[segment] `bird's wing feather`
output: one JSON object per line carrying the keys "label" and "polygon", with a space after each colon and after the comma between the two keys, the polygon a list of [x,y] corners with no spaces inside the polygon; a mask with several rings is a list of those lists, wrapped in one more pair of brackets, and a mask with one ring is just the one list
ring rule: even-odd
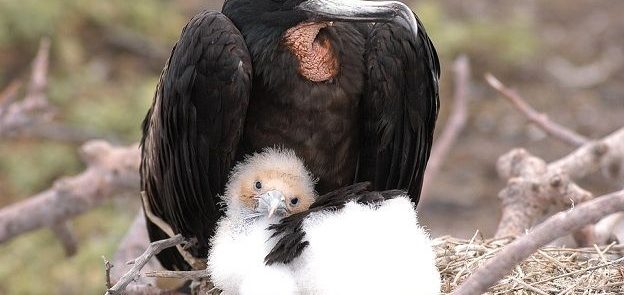
{"label": "bird's wing feather", "polygon": [[[153,103],[143,124],[141,175],[141,185],[147,196],[149,204],[154,213],[170,225],[176,233],[181,233],[187,237],[198,237],[199,247],[193,250],[195,255],[205,255],[207,243],[221,214],[218,195],[222,193],[236,154],[242,132],[251,89],[251,60],[242,35],[229,19],[219,12],[205,11],[196,16],[186,25],[161,75]],[[187,265],[173,249],[160,253],[159,258],[166,268],[187,269]],[[163,232],[148,220],[148,230],[152,240],[166,238]]]}
{"label": "bird's wing feather", "polygon": [[436,51],[423,26],[418,19],[418,33],[415,35],[400,25],[392,23],[376,23],[371,29],[367,41],[365,55],[368,82],[362,104],[363,132],[363,142],[359,160],[358,181],[372,181],[374,190],[399,189],[407,190],[414,203],[418,203],[425,167],[429,157],[435,124],[439,107],[438,83],[440,67]]}
{"label": "bird's wing feather", "polygon": [[370,187],[370,183],[364,182],[344,187],[319,197],[311,206],[309,210],[283,218],[279,223],[269,226],[268,230],[273,232],[270,238],[279,238],[276,244],[271,250],[265,258],[265,264],[270,265],[277,263],[289,263],[300,255],[309,244],[309,241],[304,241],[305,235],[303,228],[303,222],[310,214],[318,212],[340,210],[348,203],[352,201],[362,204],[375,204],[405,194],[405,191],[396,190],[392,190],[377,192],[373,192],[366,190]]}

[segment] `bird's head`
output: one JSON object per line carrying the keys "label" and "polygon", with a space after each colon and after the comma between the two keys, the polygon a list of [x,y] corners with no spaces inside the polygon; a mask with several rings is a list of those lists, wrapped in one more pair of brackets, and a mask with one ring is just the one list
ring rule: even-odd
{"label": "bird's head", "polygon": [[274,31],[283,33],[290,28],[302,23],[308,23],[325,24],[333,22],[388,22],[395,21],[411,30],[416,34],[418,25],[412,12],[405,4],[398,1],[373,1],[351,0],[226,0],[223,7],[223,12],[231,18],[240,30],[244,32],[254,28],[265,30],[278,29]]}
{"label": "bird's head", "polygon": [[300,159],[290,150],[268,149],[249,157],[235,167],[227,185],[224,198],[228,206],[228,211],[233,210],[248,216],[284,217],[307,210],[314,201],[316,194],[314,190],[315,181]]}

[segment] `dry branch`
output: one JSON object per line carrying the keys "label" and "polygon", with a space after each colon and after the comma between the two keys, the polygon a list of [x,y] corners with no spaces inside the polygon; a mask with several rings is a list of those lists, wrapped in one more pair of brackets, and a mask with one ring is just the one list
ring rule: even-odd
{"label": "dry branch", "polygon": [[97,138],[104,138],[110,141],[116,142],[117,138],[110,136],[103,136],[97,132],[76,128],[53,122],[52,120],[56,113],[54,107],[49,104],[46,93],[48,82],[48,72],[49,62],[50,40],[45,38],[41,42],[37,55],[32,63],[32,71],[28,87],[24,99],[17,100],[18,91],[21,87],[21,82],[16,80],[10,84],[0,95],[0,138],[28,137],[54,140],[66,142],[80,143]]}
{"label": "dry branch", "polygon": [[[42,39],[37,55],[33,61],[31,77],[25,98],[23,100],[14,102],[15,94],[8,104],[3,106],[0,112],[0,138],[21,132],[21,130],[29,128],[36,124],[50,120],[53,114],[53,110],[48,103],[45,93],[47,85],[47,76],[48,70],[50,41],[47,39]],[[11,85],[8,90],[11,90]]]}
{"label": "dry branch", "polygon": [[498,237],[519,235],[529,228],[551,208],[560,209],[592,199],[592,194],[575,184],[572,179],[582,177],[599,170],[604,163],[604,158],[615,155],[624,155],[624,127],[601,140],[587,143],[579,148],[571,154],[549,164],[521,149],[515,149],[500,158],[497,164],[497,168],[500,176],[508,180],[507,185],[499,194],[503,207],[501,220],[496,235]]}
{"label": "dry branch", "polygon": [[624,191],[620,191],[597,198],[591,201],[587,202],[567,211],[561,212],[549,218],[527,234],[517,239],[502,250],[474,273],[451,294],[456,295],[482,294],[491,286],[499,280],[519,263],[535,252],[541,247],[552,241],[584,226],[590,224],[595,223],[605,216],[620,211],[624,211]]}
{"label": "dry branch", "polygon": [[185,238],[181,235],[177,235],[171,238],[154,242],[150,244],[142,255],[132,261],[132,268],[118,280],[116,284],[105,293],[109,295],[121,294],[130,283],[140,276],[140,272],[145,265],[149,262],[151,258],[159,253],[163,250],[186,242]]}
{"label": "dry branch", "polygon": [[[126,263],[129,261],[134,261],[134,259],[144,253],[150,243],[149,237],[146,229],[145,218],[141,211],[135,218],[127,233],[120,243],[118,248],[113,258],[113,263],[114,267],[110,270],[110,279],[111,283],[115,283],[119,281],[123,275],[129,272],[134,265]],[[138,277],[125,288],[125,294],[130,295],[146,295],[175,294],[175,292],[164,291],[156,287],[156,279],[144,277]],[[162,267],[156,259],[151,259],[143,268],[144,271],[162,270]],[[111,284],[107,289],[113,288]]]}
{"label": "dry branch", "polygon": [[470,64],[468,58],[463,55],[455,60],[454,66],[455,80],[453,103],[452,111],[446,123],[445,127],[437,141],[434,145],[428,163],[425,175],[421,194],[421,198],[426,198],[429,190],[432,184],[432,181],[438,173],[451,148],[454,144],[459,135],[465,127],[468,115],[467,104],[470,88]]}
{"label": "dry branch", "polygon": [[188,280],[197,280],[208,279],[210,276],[207,270],[195,270],[193,271],[156,271],[146,272],[146,277],[167,278],[172,278]]}
{"label": "dry branch", "polygon": [[78,175],[57,180],[53,187],[21,202],[0,209],[0,243],[5,242],[20,234],[65,221],[83,213],[97,206],[106,200],[123,192],[138,192],[139,180],[138,172],[139,162],[139,150],[137,145],[126,147],[114,147],[104,141],[92,141],[83,145],[81,149],[81,155],[87,166],[86,170]]}
{"label": "dry branch", "polygon": [[491,74],[487,73],[485,78],[489,85],[501,93],[506,98],[523,114],[532,122],[550,135],[562,141],[575,146],[579,146],[587,143],[589,139],[553,121],[545,114],[539,112],[532,107],[515,91],[507,87],[499,80]]}

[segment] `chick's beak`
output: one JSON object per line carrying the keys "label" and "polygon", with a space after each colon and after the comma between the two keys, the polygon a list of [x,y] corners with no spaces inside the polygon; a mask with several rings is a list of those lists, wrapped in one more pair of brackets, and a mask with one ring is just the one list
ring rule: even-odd
{"label": "chick's beak", "polygon": [[266,210],[269,218],[276,214],[276,213],[281,214],[286,213],[287,209],[286,204],[286,199],[282,192],[276,190],[272,190],[262,194],[258,196],[259,202],[258,206],[257,211],[262,211]]}

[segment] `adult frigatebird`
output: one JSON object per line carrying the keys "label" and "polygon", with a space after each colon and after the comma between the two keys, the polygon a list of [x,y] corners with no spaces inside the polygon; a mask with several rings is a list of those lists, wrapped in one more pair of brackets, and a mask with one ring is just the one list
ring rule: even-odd
{"label": "adult frigatebird", "polygon": [[[393,1],[320,0],[226,0],[221,12],[205,11],[192,18],[183,30],[161,75],[153,103],[143,123],[141,184],[153,213],[169,224],[175,232],[197,239],[198,243],[189,250],[197,257],[205,257],[217,221],[223,213],[218,195],[222,194],[230,170],[244,155],[275,145],[293,149],[318,179],[316,190],[322,194],[354,182],[369,181],[376,190],[405,189],[417,204],[429,154],[439,105],[438,94],[439,62],[435,49],[421,23],[406,5]],[[189,266],[175,249],[167,249],[157,257],[167,269],[187,270]],[[166,234],[148,219],[148,231],[152,240],[167,238]]]}

